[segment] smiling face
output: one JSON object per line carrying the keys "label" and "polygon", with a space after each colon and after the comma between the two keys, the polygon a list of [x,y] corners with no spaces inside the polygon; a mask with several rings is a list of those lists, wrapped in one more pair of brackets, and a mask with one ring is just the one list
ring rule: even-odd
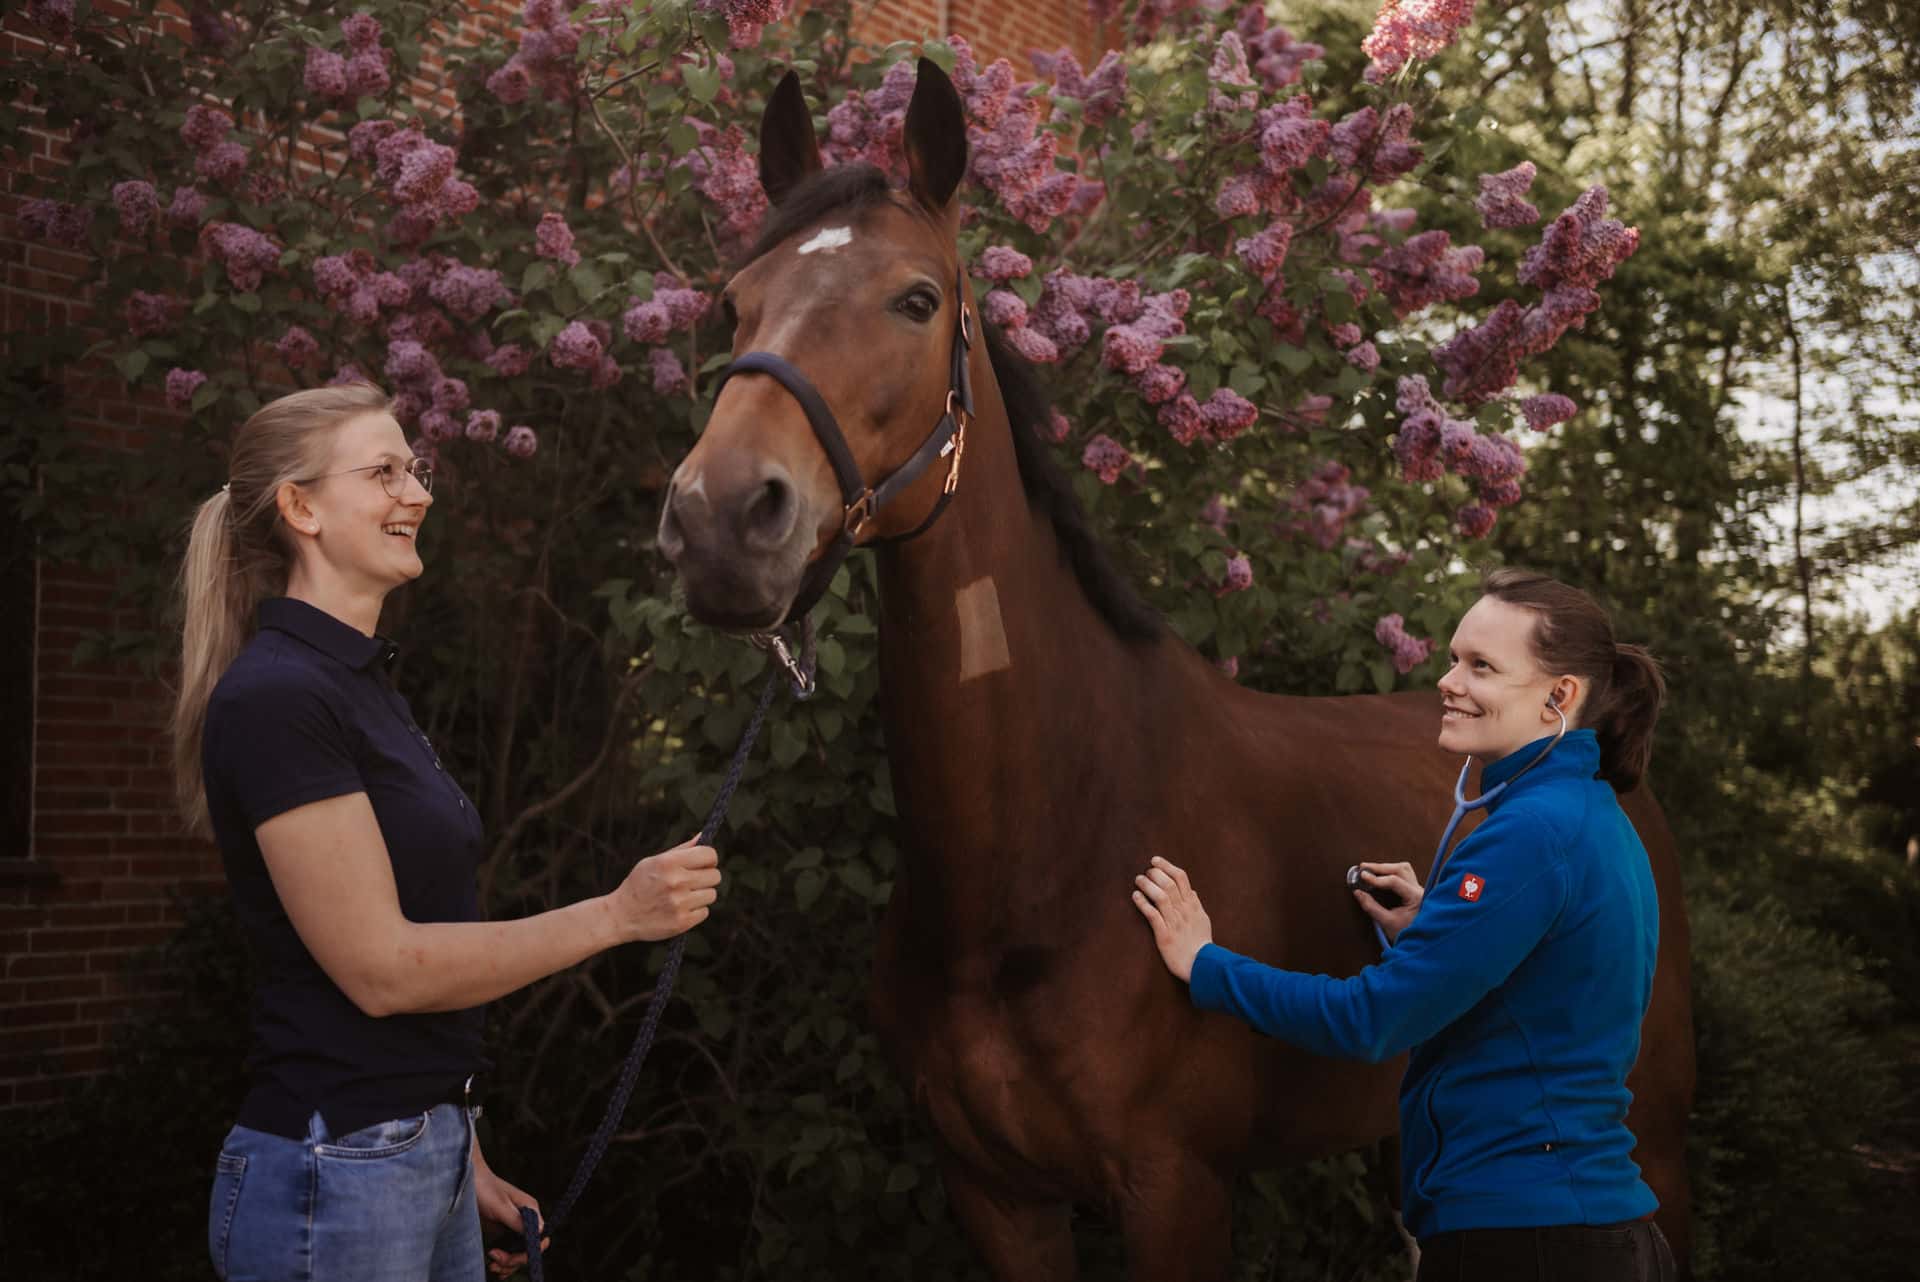
{"label": "smiling face", "polygon": [[[318,479],[283,487],[280,510],[296,544],[297,574],[310,581],[333,584],[356,596],[379,595],[420,575],[423,567],[415,542],[433,497],[405,469],[413,457],[402,429],[390,414],[379,410],[349,418],[334,429]],[[387,485],[398,491],[399,497],[389,496]]]}
{"label": "smiling face", "polygon": [[1470,608],[1456,629],[1450,648],[1452,665],[1438,682],[1444,707],[1438,742],[1442,749],[1494,761],[1559,728],[1559,719],[1548,706],[1549,697],[1557,696],[1570,725],[1576,725],[1585,683],[1576,677],[1547,673],[1534,658],[1532,641],[1537,620],[1536,612],[1492,597],[1483,597]]}

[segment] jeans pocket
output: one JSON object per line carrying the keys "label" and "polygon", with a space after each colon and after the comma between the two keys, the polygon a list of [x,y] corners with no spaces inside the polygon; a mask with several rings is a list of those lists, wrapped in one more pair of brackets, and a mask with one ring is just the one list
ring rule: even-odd
{"label": "jeans pocket", "polygon": [[316,1145],[313,1151],[319,1157],[359,1160],[371,1160],[394,1156],[409,1151],[427,1134],[432,1113],[428,1112],[377,1123]]}
{"label": "jeans pocket", "polygon": [[235,1212],[248,1161],[245,1156],[222,1152],[217,1159],[209,1206],[208,1238],[210,1258],[216,1277],[224,1282],[228,1275],[228,1258]]}

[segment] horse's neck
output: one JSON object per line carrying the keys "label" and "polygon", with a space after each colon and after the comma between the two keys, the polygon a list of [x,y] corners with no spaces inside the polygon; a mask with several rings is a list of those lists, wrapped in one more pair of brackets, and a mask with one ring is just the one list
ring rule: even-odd
{"label": "horse's neck", "polygon": [[[883,553],[879,564],[882,596],[882,694],[894,787],[905,829],[903,883],[913,912],[932,930],[944,919],[991,923],[1004,944],[1015,945],[1054,904],[1070,903],[1095,872],[1086,862],[1087,843],[1067,840],[1087,821],[1085,796],[1071,796],[1073,780],[1124,767],[1120,758],[1145,749],[1137,737],[1150,671],[1173,647],[1128,645],[1099,616],[1063,555],[1049,518],[1028,505],[1010,439],[1010,428],[993,380],[977,378],[980,417],[970,430],[960,490],[946,514],[922,538]],[[1117,714],[1135,724],[1114,725]]]}

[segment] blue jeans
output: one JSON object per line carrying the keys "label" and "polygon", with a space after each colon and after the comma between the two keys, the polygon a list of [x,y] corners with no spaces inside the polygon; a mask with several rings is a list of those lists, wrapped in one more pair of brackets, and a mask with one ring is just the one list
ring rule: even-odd
{"label": "blue jeans", "polygon": [[209,1213],[209,1245],[215,1273],[224,1282],[483,1282],[485,1266],[471,1160],[472,1118],[460,1105],[445,1102],[428,1111],[333,1137],[317,1111],[310,1120],[307,1138],[295,1140],[239,1126],[232,1128],[218,1157]]}

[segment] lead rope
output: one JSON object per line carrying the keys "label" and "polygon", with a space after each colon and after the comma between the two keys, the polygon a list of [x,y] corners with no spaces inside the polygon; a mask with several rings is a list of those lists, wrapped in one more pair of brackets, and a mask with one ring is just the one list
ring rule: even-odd
{"label": "lead rope", "polygon": [[[545,1231],[551,1235],[568,1217],[607,1148],[635,1087],[642,1065],[650,1049],[684,957],[686,937],[683,933],[672,941],[642,1021],[605,1112],[555,1212],[546,1219]],[[798,698],[807,698],[813,691],[815,654],[811,619],[802,623],[802,654],[796,662],[778,635],[772,633],[778,665],[765,682],[754,711],[734,753],[722,785],[700,833],[699,844],[711,845],[740,781],[748,757],[783,677],[790,682]],[[544,1282],[541,1216],[530,1207],[519,1207],[531,1282]]]}

